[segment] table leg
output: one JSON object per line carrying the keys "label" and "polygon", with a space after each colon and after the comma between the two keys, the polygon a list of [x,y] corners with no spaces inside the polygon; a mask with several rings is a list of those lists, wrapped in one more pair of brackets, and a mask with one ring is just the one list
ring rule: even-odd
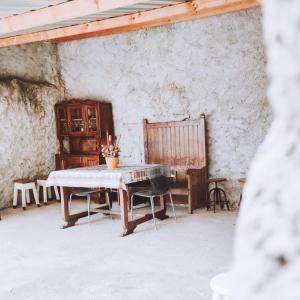
{"label": "table leg", "polygon": [[61,206],[64,223],[63,228],[68,228],[66,227],[74,226],[77,220],[70,220],[69,208],[68,201],[68,200],[65,194],[64,188],[61,185],[60,189],[61,199]]}
{"label": "table leg", "polygon": [[120,189],[119,190],[120,203],[121,215],[121,219],[123,231],[121,235],[121,236],[125,236],[132,233],[136,227],[133,222],[129,222],[128,219],[128,195],[126,190]]}
{"label": "table leg", "polygon": [[161,209],[158,215],[157,216],[158,219],[163,220],[169,217],[170,216],[166,215],[167,207],[166,203],[166,199],[167,195],[162,195],[164,196],[160,196],[160,207]]}

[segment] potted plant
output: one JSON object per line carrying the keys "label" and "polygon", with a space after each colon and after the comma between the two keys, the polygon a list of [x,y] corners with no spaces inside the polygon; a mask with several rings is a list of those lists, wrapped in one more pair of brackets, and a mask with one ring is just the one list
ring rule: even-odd
{"label": "potted plant", "polygon": [[119,163],[119,154],[120,150],[119,143],[120,137],[119,140],[116,136],[114,137],[113,137],[107,133],[109,132],[106,133],[107,137],[107,144],[105,145],[101,145],[101,152],[103,157],[105,158],[107,167],[108,168],[110,169],[117,168]]}

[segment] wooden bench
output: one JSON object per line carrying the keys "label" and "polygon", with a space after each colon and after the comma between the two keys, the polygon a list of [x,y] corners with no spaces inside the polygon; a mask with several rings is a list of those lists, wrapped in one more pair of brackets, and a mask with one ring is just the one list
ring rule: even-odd
{"label": "wooden bench", "polygon": [[144,131],[144,142],[145,162],[151,164],[165,164],[170,165],[174,179],[174,183],[171,190],[172,195],[176,198],[177,202],[181,202],[187,204],[189,213],[192,213],[194,209],[206,207],[207,203],[207,166],[206,143],[206,132],[205,115],[201,114],[199,119],[195,120],[175,121],[169,122],[149,123],[146,118],[143,123]]}

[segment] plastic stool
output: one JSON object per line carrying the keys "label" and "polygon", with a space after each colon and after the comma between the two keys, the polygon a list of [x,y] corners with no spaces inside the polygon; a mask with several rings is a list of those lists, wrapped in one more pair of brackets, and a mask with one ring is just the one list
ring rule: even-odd
{"label": "plastic stool", "polygon": [[[47,199],[48,201],[47,193],[48,191],[48,195],[50,199],[52,196],[51,190],[51,186],[47,186],[47,182],[48,176],[44,176],[46,177],[41,177],[37,179],[37,191],[39,196],[40,187],[44,188],[43,189],[43,199],[44,205],[47,205]],[[57,200],[60,200],[60,198],[57,186],[53,186],[55,194]]]}
{"label": "plastic stool", "polygon": [[30,196],[29,191],[32,190],[34,197],[36,205],[39,207],[39,202],[38,195],[34,180],[28,179],[16,179],[18,180],[14,180],[14,191],[13,204],[13,208],[16,208],[17,206],[18,195],[18,191],[21,190],[22,198],[22,204],[23,210],[26,210],[26,203],[30,205]]}
{"label": "plastic stool", "polygon": [[232,290],[234,286],[234,276],[233,272],[226,272],[218,275],[213,278],[210,282],[210,286],[212,290],[213,294],[213,296],[212,300],[231,300]]}

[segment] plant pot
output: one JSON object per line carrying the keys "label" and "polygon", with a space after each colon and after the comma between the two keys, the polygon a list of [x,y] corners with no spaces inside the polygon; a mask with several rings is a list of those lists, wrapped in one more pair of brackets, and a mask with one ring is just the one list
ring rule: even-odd
{"label": "plant pot", "polygon": [[108,169],[113,169],[118,167],[119,162],[119,158],[117,157],[106,157],[105,160],[106,160],[106,164]]}

